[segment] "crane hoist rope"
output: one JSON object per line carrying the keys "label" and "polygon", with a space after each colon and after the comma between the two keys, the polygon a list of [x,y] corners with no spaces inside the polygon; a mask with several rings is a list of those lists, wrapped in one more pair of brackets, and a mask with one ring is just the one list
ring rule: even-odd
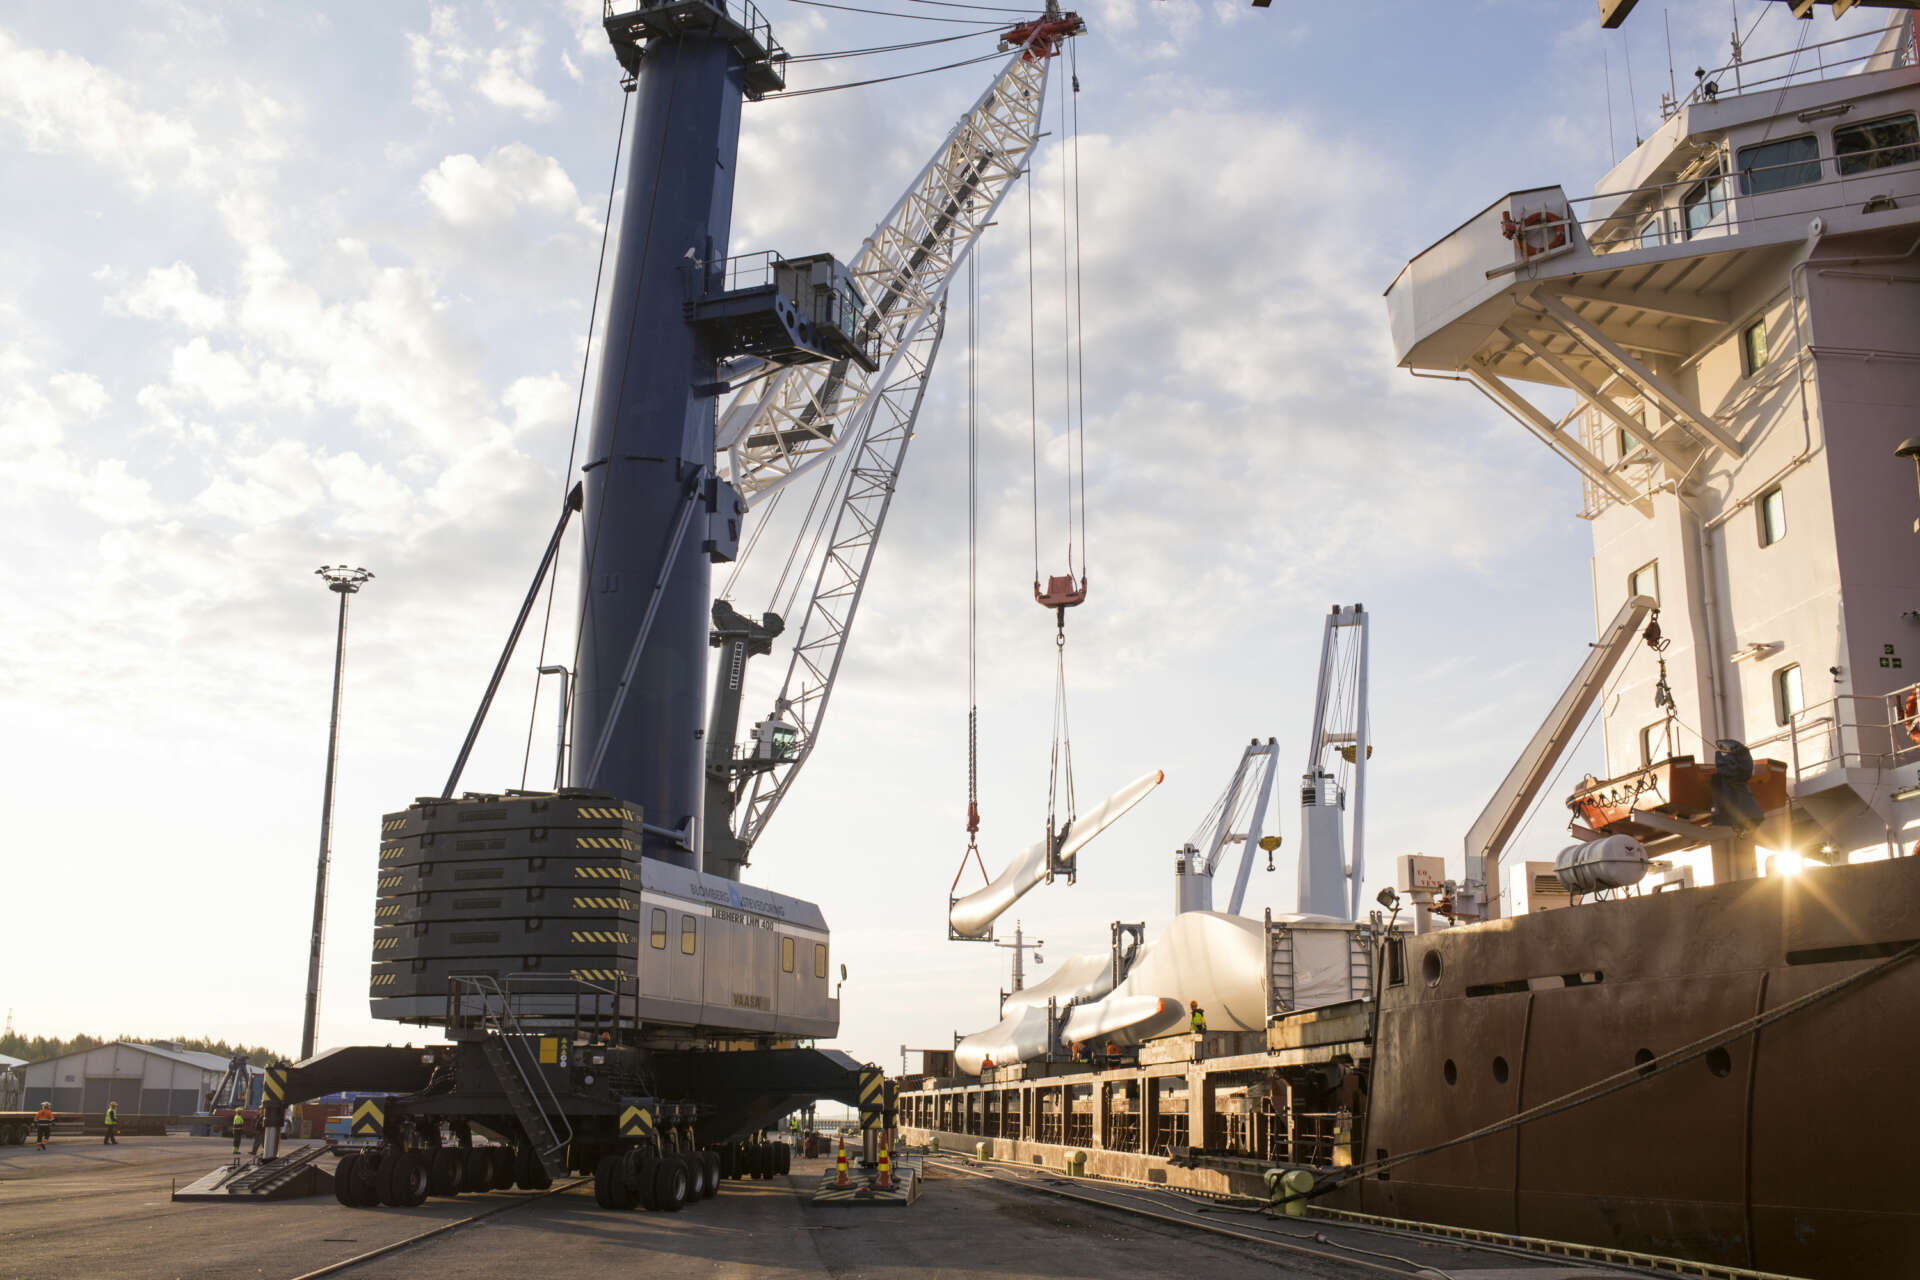
{"label": "crane hoist rope", "polygon": [[968,688],[967,769],[968,799],[965,830],[969,839],[949,894],[956,894],[969,859],[979,868],[983,883],[990,880],[979,851],[977,837],[980,826],[978,798],[977,614],[978,522],[978,303],[978,247],[967,261],[968,343],[967,376],[967,428],[968,624],[967,682]]}

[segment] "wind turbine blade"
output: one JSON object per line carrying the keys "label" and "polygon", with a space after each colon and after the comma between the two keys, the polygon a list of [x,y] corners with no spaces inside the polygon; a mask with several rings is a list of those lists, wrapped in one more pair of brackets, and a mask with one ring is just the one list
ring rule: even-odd
{"label": "wind turbine blade", "polygon": [[[955,933],[970,937],[984,936],[994,920],[1046,877],[1049,858],[1045,840],[1034,844],[1011,861],[988,885],[956,901],[950,912],[950,922]],[[1068,858],[1133,807],[1162,781],[1165,773],[1157,771],[1137,779],[1070,823],[1061,838],[1060,857]]]}

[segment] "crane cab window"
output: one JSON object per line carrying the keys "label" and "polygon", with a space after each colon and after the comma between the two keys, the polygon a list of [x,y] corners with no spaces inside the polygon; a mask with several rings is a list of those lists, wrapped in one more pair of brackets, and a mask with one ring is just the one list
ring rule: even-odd
{"label": "crane cab window", "polygon": [[1798,714],[1805,710],[1804,693],[1800,667],[1796,664],[1791,664],[1776,670],[1773,679],[1777,722],[1782,725],[1789,725]]}
{"label": "crane cab window", "polygon": [[1913,112],[1836,128],[1833,134],[1839,174],[1847,176],[1920,160],[1920,131]]}
{"label": "crane cab window", "polygon": [[1655,763],[1670,758],[1671,750],[1667,735],[1668,723],[1665,720],[1645,727],[1640,732],[1640,753],[1642,766],[1650,766]]}
{"label": "crane cab window", "polygon": [[816,978],[825,979],[828,975],[828,953],[826,944],[817,942],[814,946],[814,970]]}
{"label": "crane cab window", "polygon": [[681,915],[681,930],[680,949],[682,954],[690,956],[695,955],[697,948],[697,924],[694,918],[688,915]]}
{"label": "crane cab window", "polygon": [[1778,542],[1785,536],[1786,526],[1783,489],[1779,486],[1775,486],[1764,494],[1756,504],[1760,545],[1765,548]]}
{"label": "crane cab window", "polygon": [[652,949],[665,950],[667,943],[667,914],[664,909],[655,908],[651,913],[649,942]]}
{"label": "crane cab window", "polygon": [[782,972],[791,973],[795,972],[795,940],[789,936],[782,936],[781,941],[781,952]]}
{"label": "crane cab window", "polygon": [[1659,603],[1659,591],[1657,561],[1652,561],[1629,574],[1628,587],[1629,596],[1644,596]]}

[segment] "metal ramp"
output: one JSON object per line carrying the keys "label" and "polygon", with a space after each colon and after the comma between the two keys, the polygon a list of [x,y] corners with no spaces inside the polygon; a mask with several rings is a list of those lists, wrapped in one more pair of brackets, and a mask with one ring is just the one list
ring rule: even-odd
{"label": "metal ramp", "polygon": [[330,1151],[324,1143],[313,1143],[300,1147],[274,1159],[257,1161],[246,1159],[220,1167],[194,1182],[173,1192],[171,1198],[175,1201],[265,1202],[323,1194],[332,1188],[332,1173],[318,1167],[318,1161]]}

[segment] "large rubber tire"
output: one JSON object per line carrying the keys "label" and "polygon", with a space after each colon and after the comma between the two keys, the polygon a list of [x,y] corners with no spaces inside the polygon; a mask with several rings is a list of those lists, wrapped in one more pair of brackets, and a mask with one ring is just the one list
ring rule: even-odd
{"label": "large rubber tire", "polygon": [[551,1178],[530,1146],[523,1145],[513,1148],[514,1184],[524,1191],[543,1191],[551,1186]]}
{"label": "large rubber tire", "polygon": [[464,1150],[465,1169],[463,1182],[464,1190],[475,1193],[483,1193],[492,1189],[493,1173],[493,1163],[490,1148],[472,1147]]}
{"label": "large rubber tire", "polygon": [[376,1150],[358,1152],[353,1174],[353,1196],[356,1207],[372,1207],[381,1204],[380,1184],[381,1167],[384,1160],[391,1158],[389,1154]]}
{"label": "large rubber tire", "polygon": [[355,1170],[360,1157],[358,1153],[350,1151],[342,1156],[336,1166],[333,1179],[334,1190],[338,1203],[348,1207],[360,1207],[355,1188]]}
{"label": "large rubber tire", "polygon": [[658,1205],[654,1187],[658,1163],[657,1156],[642,1153],[636,1156],[628,1165],[628,1182],[633,1205],[648,1211],[656,1210]]}
{"label": "large rubber tire", "polygon": [[708,1185],[707,1196],[717,1195],[721,1181],[720,1159],[713,1151],[704,1151],[697,1154],[696,1158],[700,1160],[707,1172]]}
{"label": "large rubber tire", "polygon": [[719,1157],[721,1169],[721,1175],[723,1179],[732,1179],[737,1177],[737,1163],[734,1144],[726,1144],[716,1149],[715,1154]]}
{"label": "large rubber tire", "polygon": [[785,1144],[781,1144],[775,1148],[776,1154],[775,1174],[779,1176],[785,1176],[791,1173],[792,1147]]}
{"label": "large rubber tire", "polygon": [[616,1153],[610,1153],[601,1157],[596,1166],[593,1177],[595,1203],[603,1209],[614,1210],[622,1207],[621,1202],[624,1198],[624,1175],[620,1156]]}
{"label": "large rubber tire", "polygon": [[765,1144],[756,1144],[752,1149],[752,1173],[755,1180],[766,1180],[772,1177],[773,1163],[772,1147]]}
{"label": "large rubber tire", "polygon": [[655,1175],[653,1180],[655,1209],[668,1212],[677,1212],[685,1206],[688,1197],[690,1180],[686,1166],[677,1157],[669,1156],[660,1159],[655,1166]]}
{"label": "large rubber tire", "polygon": [[429,1194],[429,1167],[419,1152],[403,1152],[391,1153],[382,1163],[380,1181],[381,1203],[391,1207],[412,1207],[423,1203]]}
{"label": "large rubber tire", "polygon": [[489,1149],[492,1166],[491,1187],[496,1190],[507,1190],[512,1188],[514,1184],[515,1168],[514,1149],[506,1146],[496,1146]]}
{"label": "large rubber tire", "polygon": [[441,1147],[434,1151],[431,1158],[430,1191],[435,1196],[450,1197],[459,1195],[464,1188],[467,1164],[465,1153],[456,1147]]}

